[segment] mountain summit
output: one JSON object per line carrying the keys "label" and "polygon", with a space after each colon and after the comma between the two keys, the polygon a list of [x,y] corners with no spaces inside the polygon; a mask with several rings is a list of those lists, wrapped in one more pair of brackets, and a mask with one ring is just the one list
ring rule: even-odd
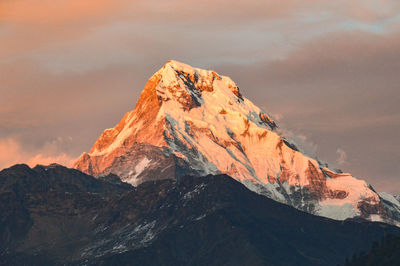
{"label": "mountain summit", "polygon": [[89,153],[83,153],[73,166],[89,175],[100,176],[112,173],[120,176],[123,181],[136,185],[152,179],[179,178],[186,175],[226,174],[241,182],[250,189],[275,200],[313,214],[341,220],[358,217],[374,221],[382,221],[393,223],[400,221],[400,203],[396,200],[384,200],[365,181],[354,178],[351,174],[337,172],[316,160],[307,156],[293,143],[278,134],[276,122],[267,114],[242,95],[238,87],[230,78],[211,71],[200,69],[175,61],[169,61],[149,79],[133,111],[126,113],[122,120],[113,128],[105,130],[95,143]]}

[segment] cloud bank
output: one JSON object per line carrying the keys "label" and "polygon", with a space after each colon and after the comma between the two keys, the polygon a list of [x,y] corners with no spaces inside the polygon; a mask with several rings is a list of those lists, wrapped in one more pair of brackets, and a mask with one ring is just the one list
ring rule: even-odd
{"label": "cloud bank", "polygon": [[[2,0],[0,7],[0,168],[15,162],[47,162],[53,160],[66,163],[89,149],[104,129],[114,126],[127,110],[132,110],[148,78],[169,59],[179,60],[195,66],[210,69],[229,76],[238,83],[245,95],[267,111],[280,116],[280,125],[312,152],[325,161],[339,164],[337,151],[341,149],[347,153],[346,163],[339,166],[374,185],[376,189],[400,193],[399,165],[400,155],[400,113],[398,105],[400,94],[398,90],[400,64],[400,2],[396,0],[378,0],[332,1],[328,0],[260,1],[200,1],[186,0],[157,1],[103,0],[62,0],[56,1]],[[72,137],[68,144],[64,142],[51,143],[60,137],[65,141]]]}

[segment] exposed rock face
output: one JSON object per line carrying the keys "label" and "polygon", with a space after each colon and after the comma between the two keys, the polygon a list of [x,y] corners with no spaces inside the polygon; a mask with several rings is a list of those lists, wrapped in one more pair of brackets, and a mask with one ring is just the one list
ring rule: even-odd
{"label": "exposed rock face", "polygon": [[[125,149],[123,154],[114,158],[111,157],[112,161],[110,165],[106,168],[102,168],[101,173],[102,176],[110,174],[113,174],[124,177],[123,180],[128,181],[133,185],[137,185],[144,182],[149,181],[169,178],[177,176],[181,176],[193,174],[193,175],[198,173],[192,170],[185,160],[177,156],[171,156],[167,148],[165,147],[159,147],[145,143],[139,143],[135,142],[129,149]],[[96,173],[96,171],[92,171],[93,160],[86,153],[81,162],[82,167],[84,165],[83,169],[87,169],[86,172],[91,173]],[[94,157],[98,159],[102,157]]]}
{"label": "exposed rock face", "polygon": [[289,204],[299,209],[315,214],[337,219],[344,219],[359,216],[368,219],[395,222],[379,196],[365,181],[357,179],[346,173],[338,173],[302,153],[298,146],[278,134],[276,122],[259,108],[242,95],[238,87],[229,77],[221,76],[214,72],[195,68],[175,61],[170,61],[151,77],[144,89],[134,110],[127,113],[115,128],[107,129],[97,141],[89,153],[84,153],[77,161],[73,167],[92,175],[99,176],[111,173],[119,175],[123,180],[135,185],[147,180],[161,178],[178,178],[188,173],[200,175],[215,174],[227,174],[246,185],[250,189],[283,203]]}

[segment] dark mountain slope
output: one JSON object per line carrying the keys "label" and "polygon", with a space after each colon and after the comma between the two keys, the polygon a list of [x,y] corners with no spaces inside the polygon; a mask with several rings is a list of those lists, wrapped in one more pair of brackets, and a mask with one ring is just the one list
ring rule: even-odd
{"label": "dark mountain slope", "polygon": [[372,249],[370,249],[368,253],[362,252],[357,257],[357,254],[353,255],[352,259],[347,261],[344,266],[372,266],[379,265],[392,266],[396,266],[400,265],[400,236],[395,236],[389,235],[382,239],[380,243],[374,242]]}
{"label": "dark mountain slope", "polygon": [[57,165],[43,166],[37,166],[32,169],[25,165],[16,165],[0,172],[0,257],[7,256],[6,254],[21,251],[31,254],[46,252],[53,254],[45,257],[48,258],[61,256],[61,253],[68,253],[72,249],[79,248],[80,241],[85,238],[86,230],[93,230],[87,220],[103,206],[105,206],[109,198],[116,196],[120,193],[133,189],[129,184],[117,185],[100,181],[79,171]]}
{"label": "dark mountain slope", "polygon": [[32,169],[22,164],[0,172],[0,214],[0,261],[2,265],[77,264],[131,265],[244,265],[336,265],[354,253],[366,250],[377,240],[387,234],[400,234],[399,228],[379,223],[348,221],[341,222],[311,215],[274,201],[250,191],[241,184],[227,176],[185,177],[178,180],[163,180],[143,184],[136,188],[118,181],[115,176],[97,179],[77,171],[56,165],[47,167],[39,166]]}
{"label": "dark mountain slope", "polygon": [[[168,191],[165,199],[156,204],[157,208],[149,212],[147,223],[155,220],[158,226],[164,229],[149,246],[137,250],[104,256],[94,262],[98,263],[119,265],[123,264],[148,265],[241,265],[337,265],[341,258],[352,255],[354,250],[361,250],[367,248],[377,236],[390,231],[399,233],[398,229],[387,225],[375,223],[350,221],[340,222],[310,215],[251,192],[237,182],[224,175],[198,178],[184,178],[178,182],[168,181],[163,182],[165,187],[161,193]],[[146,184],[138,189],[147,190],[158,184]],[[172,206],[163,210],[166,202]],[[130,193],[126,196],[137,196]],[[159,220],[165,223],[158,224]],[[172,187],[166,183],[172,183]]]}

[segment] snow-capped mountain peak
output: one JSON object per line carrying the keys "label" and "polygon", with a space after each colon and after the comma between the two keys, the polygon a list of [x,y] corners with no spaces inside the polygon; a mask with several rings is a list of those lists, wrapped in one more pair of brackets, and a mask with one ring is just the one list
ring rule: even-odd
{"label": "snow-capped mountain peak", "polygon": [[127,113],[115,127],[104,131],[89,153],[84,153],[75,164],[75,168],[96,176],[111,173],[119,175],[122,179],[135,185],[148,180],[163,178],[176,178],[188,174],[204,175],[224,173],[241,182],[254,191],[307,212],[337,219],[343,219],[360,216],[366,219],[388,221],[393,217],[388,214],[380,197],[365,181],[356,179],[349,174],[337,173],[302,153],[294,144],[290,143],[276,131],[277,125],[273,119],[241,94],[237,85],[228,77],[220,75],[213,71],[200,69],[175,61],[169,61],[149,79],[133,111]]}

